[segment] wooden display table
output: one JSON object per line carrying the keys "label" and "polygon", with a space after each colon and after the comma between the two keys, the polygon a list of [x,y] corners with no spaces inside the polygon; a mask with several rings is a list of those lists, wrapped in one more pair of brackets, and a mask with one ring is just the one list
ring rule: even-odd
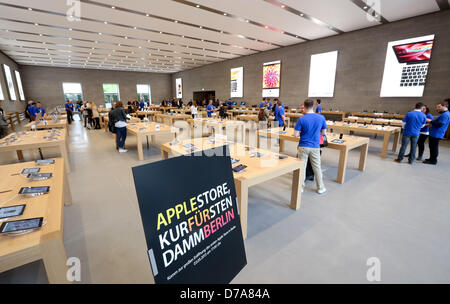
{"label": "wooden display table", "polygon": [[406,115],[397,114],[381,113],[377,113],[359,112],[355,112],[351,113],[351,116],[364,117],[377,118],[394,119],[398,119],[402,120],[405,116]]}
{"label": "wooden display table", "polygon": [[[227,145],[229,146],[231,157],[239,160],[239,164],[247,165],[247,168],[238,173],[233,173],[239,205],[239,210],[244,240],[247,236],[248,200],[248,191],[249,187],[253,186],[283,175],[293,172],[291,194],[290,208],[296,210],[300,209],[301,199],[301,190],[304,177],[304,162],[296,158],[287,156],[282,160],[278,159],[278,154],[270,151],[254,148],[250,148],[241,144],[232,143]],[[225,141],[216,140],[213,144],[206,138],[197,138],[195,139],[185,140],[175,145],[168,143],[161,145],[161,151],[162,159],[167,159],[169,153],[176,156],[190,154],[183,145],[188,144],[193,144],[197,148],[196,152],[226,145]],[[249,155],[253,152],[259,152],[265,155],[259,158]],[[234,163],[233,167],[238,165]]]}
{"label": "wooden display table", "polygon": [[392,149],[393,152],[396,152],[398,143],[400,138],[401,128],[399,127],[385,126],[386,127],[371,125],[364,125],[356,123],[350,123],[338,122],[334,123],[327,121],[328,129],[333,130],[333,132],[337,132],[341,133],[348,132],[352,133],[355,132],[373,135],[383,135],[384,139],[381,155],[382,158],[385,158],[387,153],[389,141],[392,134],[394,138]]}
{"label": "wooden display table", "polygon": [[138,111],[133,114],[136,114],[137,117],[141,116],[154,118],[156,114],[161,114],[161,112],[160,111],[156,111],[152,110],[150,111]]}
{"label": "wooden display table", "polygon": [[[343,137],[344,143],[334,143],[332,140],[339,139],[339,135],[333,134],[327,134],[328,144],[328,148],[334,149],[340,151],[339,163],[338,168],[338,173],[336,181],[342,185],[345,181],[345,177],[347,165],[348,153],[351,150],[361,147],[359,165],[358,170],[363,171],[365,170],[368,148],[369,142],[369,138],[352,136],[347,135]],[[280,152],[282,152],[285,140],[299,143],[299,138],[294,136],[294,128],[286,128],[285,133],[281,134],[278,132],[282,132],[282,128],[271,128],[273,129],[258,130],[258,138],[257,145],[260,146],[260,137],[273,138],[271,137],[280,138]]]}
{"label": "wooden display table", "polygon": [[339,118],[341,121],[346,117],[347,113],[342,111],[327,111],[323,110],[321,114],[327,118],[335,116],[339,117]]}
{"label": "wooden display table", "polygon": [[[4,272],[35,261],[42,259],[49,283],[70,283],[66,278],[67,268],[66,264],[67,260],[63,241],[64,219],[64,205],[70,205],[72,201],[69,185],[64,169],[64,160],[56,157],[55,164],[40,167],[42,173],[53,173],[53,177],[47,180],[39,181],[31,181],[18,174],[25,168],[37,167],[34,162],[29,162],[0,166],[0,201],[4,202],[8,201],[3,207],[26,204],[23,215],[10,220],[18,220],[39,217],[44,217],[44,224],[40,229],[27,234],[16,236],[0,235],[0,272]],[[20,188],[27,186],[50,186],[50,193],[35,197],[26,197],[18,196],[11,200],[19,192]]]}
{"label": "wooden display table", "polygon": [[228,111],[226,112],[231,114],[231,116],[235,116],[243,114],[257,114],[259,111],[259,109],[255,109],[251,108],[250,109],[246,108],[244,109],[238,109],[226,110]]}
{"label": "wooden display table", "polygon": [[[139,123],[133,123],[127,124],[127,132],[137,137],[137,141],[138,159],[140,160],[144,160],[143,151],[143,142],[144,136],[147,140],[147,146],[148,144],[148,136],[151,136],[151,142],[154,143],[155,136],[159,135],[163,135],[174,134],[174,137],[176,137],[176,133],[178,129],[170,126],[154,122],[141,122]],[[159,130],[157,130],[157,126],[159,126]]]}
{"label": "wooden display table", "polygon": [[34,125],[37,130],[56,129],[62,129],[66,130],[67,134],[68,135],[69,135],[69,131],[67,127],[67,120],[65,119],[55,121],[53,120],[48,120],[37,122],[31,122],[25,125],[24,128],[25,131],[32,131]]}
{"label": "wooden display table", "polygon": [[362,124],[367,123],[365,124],[384,125],[388,125],[398,127],[403,127],[402,120],[388,119],[373,118],[361,117],[355,117],[351,116],[346,118],[343,121],[347,123],[358,123]]}
{"label": "wooden display table", "polygon": [[172,114],[174,115],[168,114],[157,114],[155,115],[155,119],[158,123],[159,120],[161,123],[165,123],[166,120],[168,120],[170,125],[173,125],[173,122],[177,120],[186,120],[192,118],[192,116],[185,114]]}
{"label": "wooden display table", "polygon": [[[55,147],[59,148],[60,153],[65,162],[66,173],[70,173],[70,165],[68,156],[68,152],[66,138],[66,132],[63,128],[62,130],[58,130],[60,135],[53,140],[45,139],[51,134],[50,130],[30,131],[24,133],[26,134],[19,135],[16,133],[12,133],[0,140],[0,152],[16,151],[19,160],[23,161],[24,159],[22,150],[38,149],[41,148]],[[20,140],[12,142],[9,142],[13,137],[17,137]]]}

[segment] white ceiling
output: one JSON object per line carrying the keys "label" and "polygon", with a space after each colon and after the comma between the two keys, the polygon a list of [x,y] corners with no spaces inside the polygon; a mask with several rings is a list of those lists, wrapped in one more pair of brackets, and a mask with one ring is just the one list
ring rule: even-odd
{"label": "white ceiling", "polygon": [[[123,70],[171,73],[229,59],[368,27],[449,8],[448,0],[256,0],[84,0],[80,0],[78,16],[75,0],[0,0],[0,49],[17,62],[24,65],[59,66],[64,67]],[[75,22],[70,15],[81,19]]]}

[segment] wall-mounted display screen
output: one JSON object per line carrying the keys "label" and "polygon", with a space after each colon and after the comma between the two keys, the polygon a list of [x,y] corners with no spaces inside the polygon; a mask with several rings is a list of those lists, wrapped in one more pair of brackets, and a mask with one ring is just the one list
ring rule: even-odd
{"label": "wall-mounted display screen", "polygon": [[434,35],[425,36],[390,42],[388,44],[382,84],[381,88],[380,97],[419,97],[423,96],[423,92],[425,85],[428,72],[428,67],[434,42]]}
{"label": "wall-mounted display screen", "polygon": [[177,78],[176,81],[176,97],[178,98],[182,98],[182,78]]}
{"label": "wall-mounted display screen", "polygon": [[263,63],[263,84],[262,97],[279,97],[280,84],[281,76],[281,61],[272,61],[274,62]]}
{"label": "wall-mounted display screen", "polygon": [[13,82],[11,71],[8,65],[3,64],[4,70],[5,75],[7,84],[9,91],[10,100],[16,100],[16,95]]}
{"label": "wall-mounted display screen", "polygon": [[4,100],[4,97],[1,82],[0,85],[0,100]]}
{"label": "wall-mounted display screen", "polygon": [[334,93],[335,80],[337,59],[338,51],[334,51],[330,52],[311,55],[310,68],[309,86],[308,97],[333,97]]}
{"label": "wall-mounted display screen", "polygon": [[243,67],[237,67],[239,68],[235,68],[231,69],[231,97],[243,97]]}
{"label": "wall-mounted display screen", "polygon": [[21,79],[21,77],[19,71],[15,71],[16,80],[19,92],[20,100],[25,100],[25,98],[22,84]]}

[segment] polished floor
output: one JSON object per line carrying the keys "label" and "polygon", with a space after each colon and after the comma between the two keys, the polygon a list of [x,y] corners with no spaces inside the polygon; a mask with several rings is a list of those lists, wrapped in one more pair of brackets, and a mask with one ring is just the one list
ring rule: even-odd
{"label": "polished floor", "polygon": [[[450,141],[441,142],[440,161],[437,167],[418,163],[412,165],[392,162],[396,155],[391,152],[385,160],[380,157],[381,139],[372,137],[365,172],[356,171],[359,159],[359,151],[350,152],[346,181],[343,185],[335,183],[339,152],[326,148],[323,154],[324,179],[328,192],[323,195],[315,194],[313,182],[307,183],[299,212],[289,209],[287,204],[290,199],[290,175],[284,176],[250,188],[249,195],[248,238],[245,242],[248,264],[232,283],[367,283],[368,258],[377,257],[381,264],[381,283],[450,283],[450,206],[448,182],[450,178]],[[77,121],[71,127],[69,151],[72,171],[69,178],[74,204],[65,208],[64,242],[68,257],[78,257],[81,261],[81,283],[146,283],[151,281],[151,274],[132,176],[131,167],[137,165],[160,160],[159,145],[151,145],[149,149],[144,148],[145,161],[137,161],[136,138],[129,135],[127,142],[128,153],[120,154],[116,151],[112,135],[102,130],[87,130]],[[42,262],[35,262],[1,274],[0,283],[47,283]],[[0,165],[18,161],[14,152],[0,154]],[[287,154],[296,155],[295,143],[286,143]],[[26,159],[38,159],[38,151],[25,151]],[[57,156],[57,151],[43,150],[45,157]],[[159,138],[156,143],[166,142],[170,139]]]}

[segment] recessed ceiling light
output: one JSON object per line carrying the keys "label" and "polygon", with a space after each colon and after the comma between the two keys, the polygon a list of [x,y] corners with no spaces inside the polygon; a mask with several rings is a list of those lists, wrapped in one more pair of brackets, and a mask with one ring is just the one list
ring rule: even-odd
{"label": "recessed ceiling light", "polygon": [[40,25],[38,23],[34,23],[35,27],[36,26]]}
{"label": "recessed ceiling light", "polygon": [[100,32],[97,34],[102,35],[102,33]]}
{"label": "recessed ceiling light", "polygon": [[364,6],[363,9],[365,10],[369,7],[366,6]]}
{"label": "recessed ceiling light", "polygon": [[128,39],[128,37],[126,36],[123,38]]}
{"label": "recessed ceiling light", "polygon": [[224,16],[227,16],[227,13],[223,13]]}
{"label": "recessed ceiling light", "polygon": [[147,17],[149,17],[149,14],[146,14]]}
{"label": "recessed ceiling light", "polygon": [[244,20],[248,23],[250,21],[248,20]]}
{"label": "recessed ceiling light", "polygon": [[28,8],[29,12],[30,11],[34,10],[32,8]]}
{"label": "recessed ceiling light", "polygon": [[197,8],[200,8],[200,5],[196,5]]}
{"label": "recessed ceiling light", "polygon": [[285,5],[281,5],[281,8],[285,8]]}
{"label": "recessed ceiling light", "polygon": [[305,15],[302,13],[299,15],[303,17]]}
{"label": "recessed ceiling light", "polygon": [[202,29],[202,26],[199,26],[200,29]]}
{"label": "recessed ceiling light", "polygon": [[115,9],[115,6],[110,7],[113,9]]}
{"label": "recessed ceiling light", "polygon": [[173,21],[176,23],[178,23],[178,21],[176,20]]}
{"label": "recessed ceiling light", "polygon": [[266,30],[268,27],[269,26],[265,26]]}
{"label": "recessed ceiling light", "polygon": [[136,25],[134,28],[135,29],[137,29]]}
{"label": "recessed ceiling light", "polygon": [[162,34],[161,30],[159,33]]}
{"label": "recessed ceiling light", "polygon": [[104,21],[104,24],[108,24],[108,22]]}

